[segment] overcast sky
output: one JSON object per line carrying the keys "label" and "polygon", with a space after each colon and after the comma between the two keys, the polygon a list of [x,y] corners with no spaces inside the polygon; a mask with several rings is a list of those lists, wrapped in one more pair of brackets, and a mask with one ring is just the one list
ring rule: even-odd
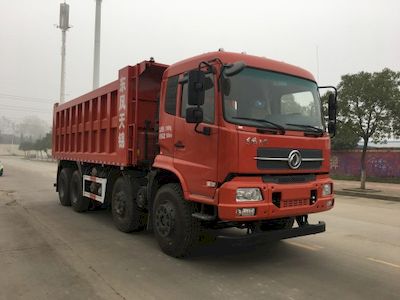
{"label": "overcast sky", "polygon": [[[295,64],[311,71],[322,85],[339,83],[341,75],[363,71],[381,71],[385,66],[400,72],[400,1],[349,1],[323,1],[301,0],[271,1],[241,0],[161,1],[103,0],[102,16],[100,85],[117,79],[117,70],[127,65],[131,65],[153,56],[158,62],[170,64],[191,56],[223,48],[227,51],[245,52]],[[0,114],[18,121],[26,115],[37,115],[51,123],[52,103],[59,98],[61,31],[54,26],[58,21],[60,0],[0,0]],[[92,85],[95,0],[70,0],[70,23],[73,27],[67,32],[67,68],[66,87],[67,99],[71,99],[89,91]],[[317,47],[318,51],[319,73],[317,66]]]}

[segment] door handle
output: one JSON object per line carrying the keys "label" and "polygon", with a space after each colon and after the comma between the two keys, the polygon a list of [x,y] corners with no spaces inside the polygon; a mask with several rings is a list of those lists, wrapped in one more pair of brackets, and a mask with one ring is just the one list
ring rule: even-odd
{"label": "door handle", "polygon": [[185,148],[185,145],[180,141],[178,141],[173,145],[177,148]]}

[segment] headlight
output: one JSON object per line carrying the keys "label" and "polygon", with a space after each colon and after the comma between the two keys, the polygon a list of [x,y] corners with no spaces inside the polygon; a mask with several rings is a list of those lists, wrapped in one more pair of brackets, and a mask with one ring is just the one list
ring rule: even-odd
{"label": "headlight", "polygon": [[326,183],[328,184],[323,184],[322,189],[322,195],[325,196],[332,194],[332,184],[330,183]]}
{"label": "headlight", "polygon": [[240,188],[236,190],[236,200],[237,202],[250,201],[262,201],[263,199],[261,192],[259,188]]}

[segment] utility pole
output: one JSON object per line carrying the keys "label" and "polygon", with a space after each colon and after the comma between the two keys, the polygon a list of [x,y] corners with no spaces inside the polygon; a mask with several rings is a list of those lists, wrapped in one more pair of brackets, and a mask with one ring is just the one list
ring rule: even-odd
{"label": "utility pole", "polygon": [[319,82],[320,67],[319,64],[319,48],[317,44],[316,47],[316,54],[317,70],[317,82]]}
{"label": "utility pole", "polygon": [[94,48],[94,54],[93,75],[93,89],[94,89],[98,88],[99,84],[99,79],[100,57],[100,40],[101,18],[101,6],[102,0],[96,0],[96,4],[95,23],[95,27]]}
{"label": "utility pole", "polygon": [[62,35],[61,57],[61,70],[60,91],[60,103],[63,103],[65,100],[65,72],[66,74],[65,68],[66,46],[66,33],[69,28],[70,28],[69,23],[69,4],[64,3],[60,3],[60,12],[59,23],[58,28],[61,29]]}

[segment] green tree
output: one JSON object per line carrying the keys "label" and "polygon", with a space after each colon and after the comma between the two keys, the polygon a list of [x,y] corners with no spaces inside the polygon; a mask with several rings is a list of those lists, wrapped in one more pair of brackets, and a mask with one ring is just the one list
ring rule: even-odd
{"label": "green tree", "polygon": [[[356,125],[347,118],[343,118],[343,114],[341,110],[342,106],[339,99],[337,110],[337,129],[335,137],[331,141],[331,148],[334,150],[342,150],[355,149],[360,139],[359,135],[357,133],[356,129]],[[328,99],[330,92],[329,92],[321,96],[322,107],[323,111],[323,116],[325,116],[325,121],[327,125],[328,121],[327,117],[328,115]]]}
{"label": "green tree", "polygon": [[43,151],[45,152],[47,157],[48,157],[48,148],[49,150],[52,146],[52,136],[51,131],[44,136],[44,137],[37,140],[36,141],[34,144],[34,150],[39,151],[41,155],[41,151]]}
{"label": "green tree", "polygon": [[342,150],[355,149],[360,139],[360,137],[357,133],[355,129],[356,125],[349,121],[345,122],[338,120],[337,123],[337,131],[336,136],[332,139],[331,144],[332,149],[337,150]]}
{"label": "green tree", "polygon": [[393,133],[393,119],[400,96],[399,88],[400,82],[400,74],[385,67],[381,72],[376,72],[372,73],[364,72],[342,76],[341,81],[338,87],[339,95],[338,105],[340,105],[339,118],[344,126],[347,126],[353,130],[363,142],[361,161],[361,188],[365,190],[366,172],[366,151],[370,140],[377,143],[382,142]]}

